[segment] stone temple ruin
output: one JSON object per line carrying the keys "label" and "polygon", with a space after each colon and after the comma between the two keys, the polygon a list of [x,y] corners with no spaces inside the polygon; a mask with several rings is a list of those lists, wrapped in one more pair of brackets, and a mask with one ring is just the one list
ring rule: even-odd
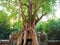
{"label": "stone temple ruin", "polygon": [[[46,33],[41,33],[39,32],[37,33],[38,37],[37,35],[38,39],[39,45],[60,45],[60,40],[48,40],[47,35]],[[13,33],[9,36],[9,40],[0,40],[0,45],[17,45],[17,41],[19,34],[15,33]],[[28,38],[27,43],[26,45],[31,45],[31,41],[33,41],[29,39]],[[22,40],[22,42],[23,42],[23,41]],[[22,45],[22,44],[21,43],[21,45]]]}
{"label": "stone temple ruin", "polygon": [[[39,45],[48,45],[48,40],[47,35],[48,34],[39,32],[37,33],[38,37],[37,35],[38,39]],[[15,33],[14,33],[10,35],[9,40],[9,45],[17,45],[17,40],[18,40],[20,33],[19,34]],[[26,42],[27,40],[26,45],[31,45],[32,41],[30,35],[28,35],[28,40],[27,38]],[[23,40],[21,44],[22,45],[23,45]]]}

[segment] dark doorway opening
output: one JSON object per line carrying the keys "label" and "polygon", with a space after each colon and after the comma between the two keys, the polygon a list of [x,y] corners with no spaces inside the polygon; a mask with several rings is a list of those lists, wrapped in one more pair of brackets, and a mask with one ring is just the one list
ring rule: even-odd
{"label": "dark doorway opening", "polygon": [[[27,39],[26,41],[26,45],[32,45],[32,39]],[[22,45],[23,45],[24,40],[22,40]]]}

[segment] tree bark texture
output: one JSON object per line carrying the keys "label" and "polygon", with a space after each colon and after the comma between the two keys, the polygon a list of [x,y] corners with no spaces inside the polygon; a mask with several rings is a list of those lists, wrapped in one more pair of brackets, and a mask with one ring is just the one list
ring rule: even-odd
{"label": "tree bark texture", "polygon": [[[23,4],[22,0],[20,0],[20,9],[22,17],[23,23],[23,28],[21,34],[18,38],[17,45],[28,45],[27,43],[27,39],[31,39],[31,43],[32,42],[30,45],[40,45],[38,43],[37,36],[35,28],[36,23],[35,25],[36,21],[36,3],[34,1],[32,4],[32,0],[28,0],[28,6],[27,4],[28,8],[27,6],[28,12],[28,23],[26,20],[26,16],[24,14],[23,7],[22,9]],[[33,8],[34,11],[32,11],[32,6],[34,9]],[[31,13],[33,12],[33,14]],[[31,38],[28,38],[29,37]]]}

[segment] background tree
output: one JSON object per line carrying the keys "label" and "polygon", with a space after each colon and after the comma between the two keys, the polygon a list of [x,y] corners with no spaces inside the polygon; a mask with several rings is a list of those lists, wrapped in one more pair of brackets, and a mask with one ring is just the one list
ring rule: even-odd
{"label": "background tree", "polygon": [[12,31],[10,25],[9,18],[7,17],[5,12],[4,11],[0,11],[0,39],[8,39],[10,34]]}
{"label": "background tree", "polygon": [[59,36],[60,32],[60,20],[59,22],[60,19],[49,19],[48,21],[44,22],[38,23],[36,28],[37,32],[46,32],[48,36],[48,39],[51,40],[60,40],[60,34]]}
{"label": "background tree", "polygon": [[[1,23],[0,27],[1,27],[0,29],[1,29],[0,36],[0,39],[8,39],[10,34],[13,32],[17,32],[18,30],[22,30],[19,28],[22,28],[22,24],[19,22],[23,22],[21,21],[20,20],[20,14],[18,8],[19,8],[18,5],[18,0],[13,0],[15,1],[9,0],[0,0],[0,25]],[[11,22],[12,19],[13,21],[17,19],[18,18],[17,22]],[[2,30],[1,28],[4,28]],[[18,22],[18,20],[19,20],[19,21]],[[13,23],[14,23],[14,24],[13,25]],[[17,23],[18,23],[18,24],[17,25]],[[21,25],[18,25],[19,24]],[[18,28],[17,29],[17,27],[18,27]]]}
{"label": "background tree", "polygon": [[[60,25],[59,27],[60,24],[59,19],[57,20],[52,19],[47,22],[49,23],[46,23],[45,27],[46,25],[46,29],[44,26],[45,30],[45,33],[46,31],[49,37],[49,39],[51,39],[58,40],[60,36],[59,35],[60,30],[59,29]],[[49,29],[48,27],[49,25]],[[57,36],[58,36],[58,37],[57,38]]]}

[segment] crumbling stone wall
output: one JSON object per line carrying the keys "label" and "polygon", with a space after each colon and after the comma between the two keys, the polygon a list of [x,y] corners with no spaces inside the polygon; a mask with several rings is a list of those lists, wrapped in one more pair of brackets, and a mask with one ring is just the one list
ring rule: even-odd
{"label": "crumbling stone wall", "polygon": [[9,45],[9,40],[0,40],[0,45]]}
{"label": "crumbling stone wall", "polygon": [[[39,33],[37,34],[38,36],[39,45],[60,45],[60,40],[48,40],[48,38],[46,34],[44,33]],[[14,33],[14,36],[13,34],[11,39],[9,37],[9,40],[0,40],[0,45],[17,45],[15,43],[17,41],[14,41],[18,38],[17,37]],[[11,44],[10,40],[14,40],[13,41],[12,43],[14,44]],[[11,37],[11,36],[10,35],[10,37]],[[14,42],[14,43],[13,43],[13,42]]]}

